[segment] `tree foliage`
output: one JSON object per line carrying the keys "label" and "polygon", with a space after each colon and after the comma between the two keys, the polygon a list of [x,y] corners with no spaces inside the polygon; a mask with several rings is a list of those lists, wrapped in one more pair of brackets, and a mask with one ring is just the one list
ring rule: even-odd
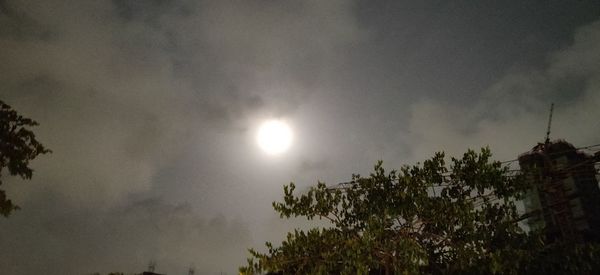
{"label": "tree foliage", "polygon": [[[31,179],[33,171],[29,166],[29,162],[34,159],[40,154],[45,154],[51,151],[46,149],[41,143],[37,141],[34,134],[30,128],[39,124],[32,119],[21,116],[7,104],[0,100],[0,186],[2,183],[2,174],[6,169],[11,176],[18,176],[24,179]],[[13,211],[19,208],[9,199],[8,199],[4,190],[0,189],[0,214],[6,217]]]}
{"label": "tree foliage", "polygon": [[[242,273],[253,274],[264,272],[291,274],[488,274],[516,274],[546,270],[548,261],[569,250],[559,245],[545,246],[541,232],[526,232],[517,224],[522,218],[517,211],[516,202],[524,196],[529,186],[520,175],[510,176],[507,167],[503,167],[500,162],[492,161],[490,149],[482,149],[479,153],[470,150],[460,159],[454,158],[447,164],[443,153],[439,153],[422,164],[402,167],[399,171],[386,172],[380,162],[375,165],[374,170],[368,177],[353,175],[352,182],[331,188],[320,182],[301,195],[295,195],[295,184],[284,186],[284,202],[273,202],[274,209],[284,218],[303,216],[310,220],[317,218],[328,220],[331,226],[290,232],[278,248],[267,242],[267,251],[263,253],[251,248],[247,266],[239,268]],[[569,254],[573,263],[569,266],[578,272],[587,273],[597,267],[592,260],[578,259],[573,255],[584,255],[590,259],[598,259],[598,248],[587,246],[575,247],[569,246],[573,253]],[[565,274],[573,271],[565,269]]]}

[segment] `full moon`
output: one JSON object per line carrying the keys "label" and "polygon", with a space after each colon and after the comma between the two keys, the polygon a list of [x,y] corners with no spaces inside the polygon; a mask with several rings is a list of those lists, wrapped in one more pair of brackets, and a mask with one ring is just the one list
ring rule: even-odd
{"label": "full moon", "polygon": [[268,154],[274,155],[282,153],[286,151],[290,146],[292,142],[292,133],[291,129],[285,122],[278,120],[268,120],[270,121],[263,122],[260,127],[257,134],[257,141],[259,146],[262,150]]}

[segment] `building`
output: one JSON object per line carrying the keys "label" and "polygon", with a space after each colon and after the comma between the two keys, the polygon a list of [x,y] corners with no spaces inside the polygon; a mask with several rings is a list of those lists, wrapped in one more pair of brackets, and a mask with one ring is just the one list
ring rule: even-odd
{"label": "building", "polygon": [[544,229],[548,241],[564,240],[581,242],[582,241],[600,241],[600,190],[596,176],[595,163],[599,161],[600,154],[590,155],[578,150],[571,144],[563,140],[557,140],[540,143],[527,152],[519,156],[519,164],[527,180],[531,181],[534,185],[524,202],[525,210],[532,217],[527,221],[530,228]]}

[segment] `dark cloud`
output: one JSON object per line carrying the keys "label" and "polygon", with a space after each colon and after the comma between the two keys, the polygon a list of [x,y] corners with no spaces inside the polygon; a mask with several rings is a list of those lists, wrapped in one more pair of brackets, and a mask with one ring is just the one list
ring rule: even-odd
{"label": "dark cloud", "polygon": [[55,34],[49,27],[45,26],[26,13],[13,6],[7,1],[0,1],[0,25],[0,37],[21,40],[48,40],[55,38]]}
{"label": "dark cloud", "polygon": [[[576,30],[573,44],[561,50],[548,55],[548,65],[538,70],[506,75],[482,93],[483,100],[474,101],[466,107],[449,105],[442,102],[424,101],[414,105],[412,112],[409,144],[418,144],[422,151],[415,151],[416,156],[423,155],[426,151],[436,147],[445,148],[456,155],[468,147],[474,147],[490,145],[500,158],[509,159],[544,138],[549,106],[553,101],[556,105],[553,124],[553,137],[566,139],[580,145],[596,144],[600,135],[598,123],[591,118],[600,115],[596,106],[600,100],[598,82],[600,78],[600,71],[597,65],[598,55],[597,49],[600,45],[600,22],[596,22]],[[465,134],[460,130],[468,126],[471,130]]]}
{"label": "dark cloud", "polygon": [[[90,209],[62,203],[64,198],[49,199],[46,195],[44,205],[45,209],[37,212],[25,210],[10,221],[2,221],[1,238],[3,243],[11,248],[11,257],[4,257],[0,262],[7,274],[33,274],[51,271],[57,274],[87,274],[98,271],[104,273],[119,270],[133,273],[144,269],[150,260],[157,261],[158,269],[183,274],[191,264],[197,265],[197,272],[205,274],[227,270],[230,259],[244,257],[246,253],[238,248],[250,245],[250,237],[247,227],[238,219],[226,218],[219,216],[208,218],[198,216],[189,204],[170,204],[158,199],[149,199],[130,202],[121,206],[107,209]],[[21,256],[23,260],[14,260]]]}
{"label": "dark cloud", "polygon": [[313,173],[316,171],[322,171],[328,169],[330,166],[329,162],[325,160],[305,160],[301,162],[299,169],[300,173]]}
{"label": "dark cloud", "polygon": [[[9,178],[6,191],[24,209],[2,222],[0,240],[5,245],[0,260],[6,274],[83,274],[94,271],[141,271],[152,258],[158,262],[158,271],[170,274],[183,273],[191,263],[201,274],[232,273],[245,259],[247,247],[282,239],[285,231],[302,221],[279,222],[270,205],[281,196],[281,185],[293,181],[302,189],[321,180],[331,184],[349,180],[353,173],[367,174],[377,159],[383,159],[390,168],[419,161],[442,149],[453,155],[489,144],[500,159],[511,159],[543,138],[549,103],[556,102],[553,136],[565,138],[580,146],[598,142],[599,68],[600,29],[595,1],[541,5],[529,0],[519,5],[496,2],[487,4],[426,2],[412,4],[395,1],[117,1],[0,1],[0,97],[24,114],[41,122],[35,133],[54,153],[34,161],[35,175],[31,183]],[[282,157],[270,158],[258,152],[253,138],[259,121],[272,116],[288,120],[296,133],[293,149]]]}

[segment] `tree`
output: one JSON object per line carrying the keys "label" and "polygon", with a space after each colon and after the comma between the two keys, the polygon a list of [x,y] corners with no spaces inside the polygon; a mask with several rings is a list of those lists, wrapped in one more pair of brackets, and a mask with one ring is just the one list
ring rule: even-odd
{"label": "tree", "polygon": [[460,159],[452,158],[450,166],[446,164],[444,154],[439,152],[431,159],[411,167],[405,166],[398,171],[386,173],[380,161],[368,178],[353,174],[352,182],[331,188],[320,182],[303,194],[295,195],[295,185],[284,186],[284,201],[272,203],[275,210],[284,218],[303,216],[310,220],[317,218],[329,221],[330,226],[290,232],[278,248],[266,242],[267,251],[262,253],[250,248],[251,257],[246,266],[240,268],[240,273],[251,274],[266,272],[277,274],[488,274],[518,274],[543,270],[558,271],[545,263],[567,253],[571,261],[563,272],[589,273],[597,267],[599,250],[594,246],[578,246],[544,245],[542,233],[536,231],[526,232],[517,223],[524,218],[519,215],[515,202],[523,198],[529,186],[522,175],[509,175],[507,167],[502,167],[500,162],[492,161],[490,149],[482,149],[480,154],[470,150]]}
{"label": "tree", "polygon": [[[29,166],[29,162],[34,159],[40,154],[45,154],[51,152],[36,140],[34,133],[29,128],[38,125],[34,120],[21,116],[7,104],[0,100],[0,185],[2,185],[2,173],[7,167],[8,173],[12,176],[18,176],[24,179],[32,179],[33,171]],[[0,189],[0,214],[6,217],[8,217],[12,211],[17,210],[18,206],[8,199],[4,190]]]}

